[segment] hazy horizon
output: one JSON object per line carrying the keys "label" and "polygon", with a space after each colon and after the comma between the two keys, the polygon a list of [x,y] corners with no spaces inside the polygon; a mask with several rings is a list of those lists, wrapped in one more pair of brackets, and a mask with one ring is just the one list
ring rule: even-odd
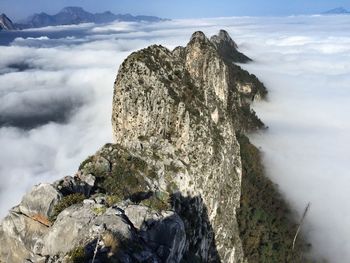
{"label": "hazy horizon", "polygon": [[94,0],[66,0],[50,2],[43,0],[30,1],[24,0],[2,0],[0,3],[0,13],[5,13],[15,21],[23,19],[35,13],[45,12],[49,14],[56,14],[63,8],[67,6],[79,6],[92,13],[98,12],[111,11],[117,14],[122,14],[129,13],[135,15],[147,15],[158,16],[164,18],[179,19],[220,17],[243,16],[278,16],[301,15],[319,14],[328,10],[339,7],[350,9],[350,3],[345,0],[337,0],[333,1],[327,0],[312,0],[308,1],[298,0],[292,0],[282,1],[272,0],[261,5],[260,0],[236,1],[225,0],[218,2],[207,0],[202,1],[196,0],[181,0],[174,2],[170,2],[159,0],[147,0],[147,5],[138,0],[108,0],[96,3]]}

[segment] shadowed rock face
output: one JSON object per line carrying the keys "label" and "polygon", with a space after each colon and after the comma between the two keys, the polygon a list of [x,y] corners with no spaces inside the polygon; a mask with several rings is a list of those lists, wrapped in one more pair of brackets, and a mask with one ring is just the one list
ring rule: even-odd
{"label": "shadowed rock face", "polygon": [[92,259],[96,250],[96,262],[216,262],[245,262],[237,223],[236,214],[240,201],[242,168],[240,147],[237,138],[238,133],[260,128],[263,124],[250,109],[250,102],[267,94],[264,85],[251,75],[222,55],[228,52],[238,52],[235,44],[227,34],[222,32],[210,40],[201,32],[194,32],[187,47],[179,47],[172,51],[155,45],[131,54],[121,65],[114,87],[112,122],[115,144],[107,144],[81,164],[78,171],[73,177],[68,176],[50,185],[38,185],[24,197],[20,205],[12,209],[0,226],[0,243],[7,246],[0,246],[0,261],[13,263],[29,259],[33,262],[84,262]]}
{"label": "shadowed rock face", "polygon": [[3,30],[14,30],[15,28],[15,27],[12,22],[5,14],[1,14],[0,17],[0,31]]}
{"label": "shadowed rock face", "polygon": [[219,34],[214,36],[210,39],[211,41],[216,47],[221,56],[226,60],[230,62],[246,63],[247,62],[252,61],[251,59],[242,53],[237,50],[238,48],[237,44],[232,40],[228,33],[224,30],[220,30]]}

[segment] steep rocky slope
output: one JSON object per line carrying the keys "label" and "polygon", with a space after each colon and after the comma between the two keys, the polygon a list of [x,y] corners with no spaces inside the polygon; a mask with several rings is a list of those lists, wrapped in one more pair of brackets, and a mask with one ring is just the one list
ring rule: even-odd
{"label": "steep rocky slope", "polygon": [[1,14],[0,17],[0,31],[3,30],[15,30],[15,27],[11,20],[4,14]]}
{"label": "steep rocky slope", "polygon": [[[94,155],[82,162],[77,173],[54,183],[35,186],[9,214],[0,225],[0,244],[0,262],[54,262],[248,262],[259,262],[259,257],[265,257],[261,262],[275,262],[281,258],[288,262],[302,262],[299,251],[289,258],[290,250],[282,253],[276,250],[273,241],[280,240],[278,234],[281,225],[291,229],[290,233],[282,233],[288,245],[295,227],[286,217],[287,212],[282,210],[283,216],[273,216],[274,208],[257,207],[252,195],[243,193],[241,185],[261,192],[260,199],[275,203],[279,196],[265,198],[267,191],[273,188],[260,172],[260,161],[243,133],[265,127],[250,108],[251,101],[266,96],[266,88],[256,77],[241,69],[235,62],[245,62],[251,60],[238,51],[235,43],[224,30],[210,40],[201,32],[195,32],[186,47],[179,47],[171,51],[164,47],[155,45],[131,54],[121,65],[114,87],[112,122],[115,143],[105,145]],[[257,223],[259,236],[252,244],[249,229]],[[261,218],[252,225],[254,213],[258,209],[271,215]],[[254,176],[265,183],[262,190],[254,180]],[[264,252],[255,254],[251,251],[264,247]],[[272,230],[270,226],[274,227],[274,236],[266,237]],[[271,217],[277,224],[268,223]],[[302,249],[302,244],[296,247]],[[270,261],[267,254],[271,254]]]}

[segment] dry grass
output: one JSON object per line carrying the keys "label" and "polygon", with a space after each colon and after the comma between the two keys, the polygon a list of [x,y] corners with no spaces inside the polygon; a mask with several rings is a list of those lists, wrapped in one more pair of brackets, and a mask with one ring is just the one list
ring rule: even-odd
{"label": "dry grass", "polygon": [[111,232],[106,232],[108,233],[103,234],[102,239],[106,247],[110,248],[110,252],[114,254],[115,253],[117,252],[120,246],[120,242],[118,238],[114,236]]}

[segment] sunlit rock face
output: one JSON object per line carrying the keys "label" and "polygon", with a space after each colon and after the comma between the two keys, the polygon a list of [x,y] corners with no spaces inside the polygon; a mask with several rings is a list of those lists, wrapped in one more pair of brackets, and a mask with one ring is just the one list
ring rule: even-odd
{"label": "sunlit rock face", "polygon": [[[226,58],[222,56],[230,51],[233,55],[238,52],[235,44],[225,31],[220,31],[219,35],[209,39],[201,32],[195,32],[186,47],[179,47],[172,51],[160,46],[152,46],[132,54],[122,64],[115,84],[112,120],[115,142],[144,157],[148,163],[155,163],[161,171],[162,180],[175,182],[182,195],[192,197],[200,196],[203,200],[201,204],[207,211],[209,220],[205,224],[212,225],[211,231],[206,231],[200,239],[188,235],[186,247],[196,248],[192,252],[200,257],[204,262],[212,260],[210,251],[215,243],[219,256],[223,262],[241,262],[244,258],[237,228],[236,210],[239,205],[241,177],[241,165],[240,150],[236,136],[237,132],[261,127],[262,123],[249,110],[249,102],[256,97],[263,97],[266,91],[263,85],[253,76],[233,64],[232,58]],[[181,166],[181,171],[175,174],[165,168],[173,163]],[[152,156],[152,152],[157,154],[157,160]],[[201,206],[196,208],[202,210]]]}

